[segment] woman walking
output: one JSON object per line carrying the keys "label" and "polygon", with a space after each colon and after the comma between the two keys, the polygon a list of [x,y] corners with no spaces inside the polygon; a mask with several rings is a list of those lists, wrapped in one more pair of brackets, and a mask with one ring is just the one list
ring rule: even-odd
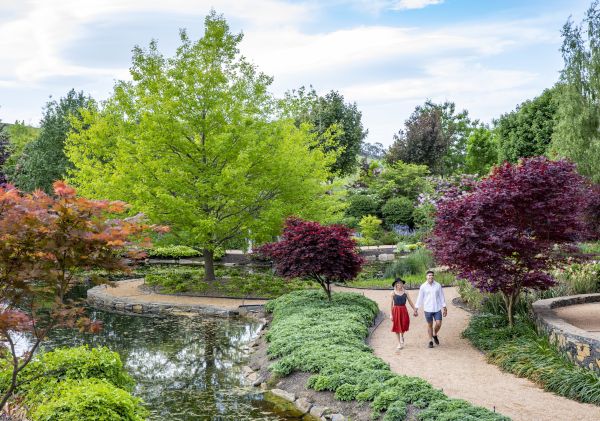
{"label": "woman walking", "polygon": [[410,320],[406,305],[407,301],[415,312],[415,307],[411,299],[404,288],[405,281],[397,277],[392,283],[393,291],[391,294],[391,304],[390,319],[392,322],[392,331],[396,334],[398,343],[397,347],[398,351],[404,347],[404,333],[409,330]]}

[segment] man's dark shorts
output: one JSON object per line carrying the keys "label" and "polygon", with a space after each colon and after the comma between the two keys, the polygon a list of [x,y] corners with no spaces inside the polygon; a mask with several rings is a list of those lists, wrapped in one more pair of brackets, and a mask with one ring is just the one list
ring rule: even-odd
{"label": "man's dark shorts", "polygon": [[442,310],[435,312],[424,312],[427,323],[432,323],[434,319],[440,321],[442,320]]}

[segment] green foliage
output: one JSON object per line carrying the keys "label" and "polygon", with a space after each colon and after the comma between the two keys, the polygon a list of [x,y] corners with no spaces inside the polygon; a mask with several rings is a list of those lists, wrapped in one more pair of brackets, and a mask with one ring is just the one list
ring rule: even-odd
{"label": "green foliage", "polygon": [[433,254],[426,248],[419,248],[409,254],[398,258],[386,269],[386,276],[390,278],[401,277],[405,275],[424,273],[434,266]]}
{"label": "green foliage", "polygon": [[380,235],[379,239],[379,243],[383,245],[392,245],[397,243],[398,241],[398,236],[395,232],[391,231],[385,231],[384,233]]}
{"label": "green foliage", "polygon": [[4,172],[7,174],[9,181],[13,182],[15,174],[17,162],[18,162],[26,146],[35,140],[39,135],[40,129],[29,126],[24,123],[24,121],[16,121],[15,124],[9,125],[7,130],[10,143],[9,148],[10,155],[2,167]]}
{"label": "green foliage", "polygon": [[22,190],[29,192],[40,188],[47,193],[52,193],[52,182],[64,179],[71,165],[64,151],[65,142],[70,131],[81,122],[83,110],[95,109],[96,103],[91,97],[85,96],[83,92],[77,92],[71,89],[66,96],[58,101],[48,101],[41,123],[41,130],[38,138],[23,146],[22,154],[16,164],[14,172],[11,177],[16,186]]}
{"label": "green foliage", "polygon": [[[394,374],[386,363],[374,356],[371,349],[365,344],[364,339],[368,333],[368,327],[379,310],[376,303],[359,294],[334,293],[330,303],[322,291],[302,291],[288,294],[267,303],[266,310],[273,313],[273,320],[266,337],[269,344],[268,353],[271,358],[278,358],[269,368],[277,375],[284,376],[296,371],[315,373],[308,380],[307,387],[320,391],[328,390],[334,392],[337,399],[346,400],[372,401],[373,415],[377,419],[381,411],[387,411],[384,420],[403,420],[409,406],[424,409],[441,400],[447,400],[446,396],[422,379]],[[505,420],[506,418],[481,408],[481,412],[492,420]]]}
{"label": "green foliage", "polygon": [[319,286],[313,282],[294,280],[286,280],[273,274],[270,270],[253,270],[252,274],[242,269],[217,267],[215,273],[219,282],[207,282],[203,280],[204,268],[173,267],[151,270],[151,273],[141,273],[145,278],[145,285],[159,288],[160,292],[170,294],[179,293],[215,296],[269,298],[275,298],[291,291],[317,287]]}
{"label": "green foliage", "polygon": [[[99,112],[88,112],[68,141],[67,152],[75,167],[71,173],[72,179],[87,197],[114,198],[127,201],[135,210],[144,212],[151,220],[171,226],[183,243],[201,249],[205,255],[234,239],[252,239],[256,244],[269,240],[280,232],[284,218],[291,215],[323,221],[330,217],[332,208],[338,204],[337,194],[329,194],[331,173],[327,169],[332,160],[316,147],[318,140],[308,125],[296,126],[291,119],[276,119],[274,101],[268,91],[272,79],[259,71],[238,53],[243,34],[232,34],[224,18],[212,12],[206,17],[204,35],[197,41],[191,41],[185,31],[181,31],[181,43],[173,57],[166,58],[159,52],[156,42],[151,42],[147,50],[135,47],[131,66],[132,82],[117,82],[113,94]],[[209,257],[205,276],[207,281],[214,280]]]}
{"label": "green foliage", "polygon": [[52,397],[32,410],[30,414],[32,421],[69,421],[73,420],[88,421],[144,421],[149,413],[141,404],[140,400],[132,396],[127,392],[105,381],[96,379],[85,379],[80,381],[70,380],[61,382],[53,392]]}
{"label": "green foliage", "polygon": [[558,292],[562,295],[568,295],[587,294],[600,292],[600,263],[574,263],[563,269],[556,270],[553,274],[558,282],[558,286],[552,288],[557,290],[556,297]]}
{"label": "green foliage", "polygon": [[418,195],[424,190],[427,185],[426,176],[430,174],[427,166],[396,161],[395,163],[386,166],[380,176],[374,180],[370,188],[382,202],[387,202],[389,199],[397,197],[405,197],[413,201],[417,199]]}
{"label": "green foliage", "polygon": [[[18,389],[18,394],[24,395],[29,402],[38,402],[49,399],[58,384],[66,380],[79,380],[93,378],[104,380],[119,388],[129,391],[133,389],[133,379],[125,372],[119,355],[104,347],[90,349],[86,346],[71,348],[62,348],[39,354],[25,367],[19,375],[21,385]],[[0,390],[7,390],[10,384],[10,377],[12,373],[8,360],[3,360],[3,369],[0,373]]]}
{"label": "green foliage", "polygon": [[388,226],[395,225],[413,225],[413,214],[414,208],[412,200],[406,197],[399,197],[388,200],[381,209],[385,222]]}
{"label": "green foliage", "polygon": [[367,215],[362,217],[359,223],[360,231],[362,235],[364,240],[370,241],[374,240],[379,237],[379,235],[381,232],[381,227],[382,221],[375,216],[371,215]]}
{"label": "green foliage", "polygon": [[600,138],[599,134],[600,122],[600,105],[597,99],[600,94],[600,68],[598,64],[598,48],[600,41],[600,22],[599,5],[598,1],[593,1],[585,16],[584,20],[580,25],[576,25],[572,20],[567,21],[562,30],[563,42],[561,50],[564,61],[564,67],[561,73],[560,83],[557,87],[558,91],[558,107],[556,117],[556,124],[552,138],[552,154],[562,157],[566,157],[577,164],[578,171],[590,178],[596,183],[600,183]]}
{"label": "green foliage", "polygon": [[549,342],[547,337],[536,333],[529,317],[518,316],[513,328],[509,327],[505,315],[499,314],[483,313],[472,317],[468,327],[462,335],[468,338],[477,348],[487,352],[488,361],[498,365],[504,370],[521,377],[526,377],[541,385],[546,390],[578,401],[600,405],[600,376],[594,372],[580,367],[571,362],[555,347]]}
{"label": "green foliage", "polygon": [[197,257],[202,254],[197,250],[188,246],[178,245],[171,245],[169,246],[164,246],[154,247],[148,250],[148,256],[152,258],[180,258]]}
{"label": "green foliage", "polygon": [[436,209],[434,204],[430,202],[423,202],[416,206],[413,211],[413,217],[415,228],[422,232],[430,232],[433,228],[435,224],[435,213]]}
{"label": "green foliage", "polygon": [[502,115],[496,122],[495,132],[498,144],[498,158],[500,162],[507,161],[515,163],[521,158],[539,156],[547,153],[553,134],[555,126],[555,117],[557,109],[556,97],[556,89],[547,89],[539,96],[534,99],[523,102],[515,111]]}
{"label": "green foliage", "polygon": [[359,219],[367,215],[377,215],[379,212],[379,207],[380,205],[378,200],[375,196],[371,195],[360,194],[356,194],[349,197],[348,202],[348,206],[345,211],[346,215]]}
{"label": "green foliage", "polygon": [[458,292],[462,301],[466,303],[471,309],[477,310],[481,310],[485,297],[484,293],[480,292],[477,288],[473,287],[469,282],[463,279],[459,279],[456,283]]}
{"label": "green foliage", "polygon": [[[142,420],[147,414],[139,399],[133,397],[129,394],[135,383],[125,371],[119,355],[104,347],[90,349],[86,346],[63,348],[38,354],[19,374],[20,385],[17,390],[17,394],[31,410],[30,415],[32,420]],[[8,390],[12,371],[10,361],[2,360],[2,369],[0,373],[0,390]]]}
{"label": "green foliage", "polygon": [[467,140],[466,146],[465,169],[467,173],[482,175],[487,175],[493,165],[497,163],[498,159],[498,147],[496,139],[494,137],[493,132],[486,127],[479,127],[472,131]]}
{"label": "green foliage", "polygon": [[486,409],[472,406],[469,402],[458,399],[441,400],[431,403],[429,407],[418,413],[417,418],[420,421],[485,421],[504,420],[508,421],[509,417],[502,417],[496,414],[490,415],[490,412]]}
{"label": "green foliage", "polygon": [[304,86],[299,89],[286,93],[286,97],[280,104],[284,116],[294,118],[298,126],[304,123],[309,123],[318,140],[318,146],[327,154],[334,153],[335,159],[330,166],[331,172],[342,177],[353,173],[357,165],[357,158],[368,131],[364,129],[361,120],[362,114],[358,109],[356,103],[345,103],[343,95],[336,91],[331,91],[324,96],[318,96],[316,92],[312,86],[308,91]]}
{"label": "green foliage", "polygon": [[[391,284],[394,278],[382,275],[377,277],[373,276],[361,276],[357,279],[348,283],[348,286],[364,288],[387,288],[391,289]],[[421,273],[404,275],[401,278],[406,281],[406,285],[408,288],[419,287],[426,279],[426,272],[419,272]],[[443,286],[452,286],[455,282],[455,277],[453,274],[446,272],[437,272],[434,279]]]}

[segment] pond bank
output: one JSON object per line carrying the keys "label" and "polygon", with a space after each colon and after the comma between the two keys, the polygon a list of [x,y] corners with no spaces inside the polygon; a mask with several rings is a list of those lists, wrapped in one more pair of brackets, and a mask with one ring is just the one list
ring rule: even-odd
{"label": "pond bank", "polygon": [[140,288],[144,282],[142,278],[115,282],[114,286],[104,285],[97,286],[87,291],[87,299],[90,306],[107,311],[123,314],[146,315],[152,316],[161,315],[176,315],[182,313],[190,313],[224,317],[239,316],[246,316],[255,317],[262,312],[262,306],[267,300],[249,300],[230,298],[222,298],[157,294]]}

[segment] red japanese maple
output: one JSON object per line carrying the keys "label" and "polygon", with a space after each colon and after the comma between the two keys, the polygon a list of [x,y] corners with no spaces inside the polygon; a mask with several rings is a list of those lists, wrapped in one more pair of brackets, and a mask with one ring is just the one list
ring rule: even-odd
{"label": "red japanese maple", "polygon": [[502,293],[505,300],[509,323],[513,324],[513,307],[523,288],[542,290],[551,287],[556,282],[546,271],[552,267],[567,260],[576,250],[574,243],[584,237],[586,228],[584,213],[588,201],[589,193],[585,179],[577,173],[573,164],[565,161],[551,161],[542,157],[523,159],[519,164],[513,165],[507,163],[495,169],[491,175],[477,184],[471,192],[451,196],[439,204],[436,217],[436,224],[429,243],[439,263],[449,266],[481,291]]}
{"label": "red japanese maple", "polygon": [[272,259],[277,273],[286,278],[300,278],[313,280],[319,283],[331,301],[331,282],[345,282],[355,278],[360,272],[365,260],[357,253],[357,246],[350,229],[341,225],[322,225],[316,222],[306,221],[296,218],[290,218],[286,220],[281,241],[264,245],[258,249],[258,252]]}
{"label": "red japanese maple", "polygon": [[[80,303],[67,299],[66,295],[79,280],[75,275],[82,269],[101,268],[109,270],[128,270],[124,256],[135,257],[144,230],[161,228],[144,225],[138,217],[127,219],[110,219],[126,210],[125,204],[120,202],[98,201],[76,197],[76,191],[62,182],[56,182],[54,186],[55,196],[50,196],[40,191],[25,195],[7,184],[0,188],[0,298],[2,305],[0,312],[0,336],[12,356],[12,380],[9,389],[5,391],[0,404],[1,410],[18,386],[18,374],[29,362],[42,341],[52,329],[59,327],[76,327],[82,330],[97,331],[100,326],[86,318]],[[19,332],[26,332],[33,337],[30,348],[23,354],[19,355],[15,346],[15,334]]]}

